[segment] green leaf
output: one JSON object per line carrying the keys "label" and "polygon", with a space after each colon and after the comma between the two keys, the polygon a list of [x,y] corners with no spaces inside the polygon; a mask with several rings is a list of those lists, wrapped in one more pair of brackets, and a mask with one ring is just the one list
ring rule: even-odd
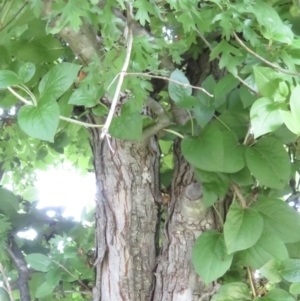
{"label": "green leaf", "polygon": [[109,130],[109,132],[113,137],[121,139],[136,140],[140,141],[142,138],[142,128],[143,124],[142,117],[140,113],[141,112],[132,112],[130,108],[130,107],[129,103],[127,107],[126,105],[123,106],[121,116],[113,118]]}
{"label": "green leaf", "polygon": [[255,269],[259,269],[260,268],[272,259],[275,258],[280,260],[284,260],[288,258],[288,253],[286,248],[284,244],[280,238],[272,233],[268,231],[264,231],[259,239],[255,244],[255,245],[248,249],[243,251],[239,254],[243,261],[243,265],[250,266]]}
{"label": "green leaf", "polygon": [[286,280],[290,282],[300,282],[300,259],[286,259],[286,260],[282,262],[281,266],[279,271],[282,277]]}
{"label": "green leaf", "polygon": [[24,106],[19,110],[18,115],[18,122],[22,130],[31,137],[53,142],[54,137],[59,121],[59,107],[56,101],[52,98],[48,98],[44,97],[38,101],[37,106],[29,105]]}
{"label": "green leaf", "polygon": [[6,189],[2,188],[0,188],[0,211],[1,211],[6,214],[9,215],[16,213],[19,209],[19,202],[16,196],[10,191]]}
{"label": "green leaf", "polygon": [[231,174],[230,177],[233,181],[241,186],[245,186],[252,185],[254,181],[248,168],[246,167],[236,173]]}
{"label": "green leaf", "polygon": [[94,107],[97,104],[99,100],[94,93],[94,96],[93,93],[87,93],[87,91],[83,91],[83,90],[78,89],[74,91],[69,100],[68,104],[70,104],[80,106],[84,106],[88,108]]}
{"label": "green leaf", "polygon": [[300,121],[299,119],[294,117],[292,113],[288,111],[280,110],[280,115],[283,121],[286,126],[291,132],[296,134],[296,135],[300,136]]}
{"label": "green leaf", "polygon": [[215,111],[214,107],[208,107],[202,104],[203,103],[198,103],[193,110],[194,115],[197,122],[201,127],[203,127],[211,120],[214,115]]}
{"label": "green leaf", "polygon": [[196,241],[192,251],[192,262],[196,271],[201,277],[204,282],[207,283],[211,282],[222,276],[229,268],[232,261],[233,255],[227,255],[224,241],[223,234],[218,233],[214,230],[210,230],[201,234],[199,238]]}
{"label": "green leaf", "polygon": [[239,85],[239,81],[231,74],[228,74],[219,81],[217,83],[214,89],[214,93],[213,94],[216,99],[225,95],[229,92],[231,91]]}
{"label": "green leaf", "polygon": [[291,294],[296,295],[300,294],[300,283],[292,283],[290,286],[289,291]]}
{"label": "green leaf", "polygon": [[48,256],[38,253],[33,253],[35,254],[30,254],[25,257],[26,262],[34,269],[37,271],[45,272],[49,271],[51,263],[51,258],[50,260]]}
{"label": "green leaf", "polygon": [[224,227],[224,234],[226,246],[229,254],[237,251],[246,249],[251,247],[257,242],[261,235],[263,230],[263,220],[261,216],[258,212],[251,209],[242,209],[238,204],[234,204],[230,206],[229,211],[227,215],[226,220]]}
{"label": "green leaf", "polygon": [[298,85],[292,90],[290,98],[290,107],[292,114],[295,119],[300,120],[300,85]]}
{"label": "green leaf", "polygon": [[217,293],[217,294],[212,297],[211,301],[245,301],[252,300],[248,286],[244,283],[238,282],[234,282],[224,285],[222,285]]}
{"label": "green leaf", "polygon": [[185,85],[180,85],[174,82],[170,81],[169,82],[168,91],[170,96],[173,101],[177,102],[181,101],[183,97],[190,96],[192,93],[192,88],[188,85],[190,85],[189,81],[185,76],[180,70],[177,69],[171,73],[170,79],[181,83]]}
{"label": "green leaf", "polygon": [[266,97],[270,97],[271,98],[274,93],[277,89],[280,81],[281,76],[277,71],[272,68],[268,67],[254,66],[253,68],[254,72],[255,82],[258,87],[259,92],[264,96]]}
{"label": "green leaf", "polygon": [[51,294],[52,294],[55,288],[55,285],[51,285],[46,282],[45,282],[40,285],[42,286],[39,286],[35,294],[35,297],[38,298],[42,298]]}
{"label": "green leaf", "polygon": [[259,199],[253,206],[254,209],[260,212],[263,218],[265,227],[276,235],[278,235],[282,241],[286,243],[290,243],[300,241],[300,233],[298,229],[300,228],[300,217],[298,213],[292,208],[282,200],[264,197],[260,197]]}
{"label": "green leaf", "polygon": [[82,66],[76,64],[68,63],[62,63],[55,66],[44,76],[39,85],[39,90],[41,97],[45,97],[49,99],[56,99],[60,97],[63,93],[67,91],[69,87],[70,87],[77,77],[78,72]]}
{"label": "green leaf", "polygon": [[288,182],[290,174],[290,161],[287,153],[285,149],[281,143],[277,140],[273,138],[267,137],[263,137],[252,147],[248,147],[246,151],[246,160],[248,168],[261,184],[275,189],[282,189]]}
{"label": "green leaf", "polygon": [[62,56],[65,47],[61,43],[58,39],[50,35],[37,39],[27,40],[18,40],[11,45],[13,46],[12,53],[13,55],[21,60],[34,63],[34,64],[38,64],[48,62],[52,62],[56,60]]}
{"label": "green leaf", "polygon": [[254,102],[256,98],[255,95],[250,93],[249,89],[244,86],[242,86],[239,91],[239,95],[243,104],[243,107],[246,108],[252,105]]}
{"label": "green leaf", "polygon": [[210,124],[205,127],[198,137],[187,137],[183,139],[181,146],[182,152],[188,162],[200,169],[208,171],[223,172],[236,172],[245,166],[244,155],[244,150],[242,146],[238,145],[237,139],[234,134],[228,131],[227,132],[223,132],[214,125]]}
{"label": "green leaf", "polygon": [[277,288],[275,288],[268,292],[267,293],[264,297],[258,297],[253,300],[255,301],[295,301],[295,299],[288,293],[284,290]]}
{"label": "green leaf", "polygon": [[281,274],[280,276],[279,270],[281,263],[282,262],[276,259],[272,259],[267,263],[259,270],[262,275],[263,276],[270,280],[271,282],[276,283],[280,282],[282,279]]}
{"label": "green leaf", "polygon": [[29,62],[25,62],[21,67],[18,72],[19,77],[22,79],[23,83],[25,83],[29,81],[33,76],[35,74],[36,68],[34,64]]}
{"label": "green leaf", "polygon": [[21,82],[22,84],[22,79],[19,78],[17,74],[16,75],[13,71],[7,70],[1,70],[0,73],[0,89],[5,89],[8,87],[20,84]]}
{"label": "green leaf", "polygon": [[264,97],[265,98],[260,98],[255,101],[251,108],[250,113],[251,123],[255,138],[256,138],[267,133],[275,131],[278,128],[283,124],[280,113],[278,109],[278,104],[273,102],[271,99]]}

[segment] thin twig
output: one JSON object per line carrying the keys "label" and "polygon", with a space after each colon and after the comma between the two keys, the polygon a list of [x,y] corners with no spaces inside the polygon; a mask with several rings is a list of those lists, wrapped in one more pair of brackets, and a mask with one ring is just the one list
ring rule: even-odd
{"label": "thin twig", "polygon": [[[252,87],[241,78],[240,76],[236,75],[235,78],[246,87],[251,91],[257,95],[259,95],[259,92],[258,92]],[[201,32],[197,29],[196,30],[196,31],[198,35],[209,49],[211,50],[209,51],[213,51],[213,47],[212,46],[207,40]],[[220,60],[220,58],[218,55],[218,60]]]}
{"label": "thin twig", "polygon": [[247,208],[247,204],[246,200],[243,195],[241,191],[240,190],[240,189],[235,183],[231,183],[231,186],[234,192],[237,196],[240,201],[240,203],[243,209]]}
{"label": "thin twig", "polygon": [[127,39],[127,46],[125,59],[119,78],[111,105],[109,113],[107,117],[100,136],[100,139],[102,139],[107,135],[109,127],[111,123],[115,110],[117,104],[124,79],[125,75],[125,73],[127,70],[129,65],[133,42],[133,33],[131,24],[132,20],[132,5],[128,3],[126,3],[127,9],[127,26],[128,30]]}
{"label": "thin twig", "polygon": [[79,121],[75,119],[68,118],[63,116],[59,116],[59,119],[70,122],[71,123],[77,124],[80,125],[87,127],[94,128],[99,128],[103,127],[103,125],[95,124],[86,123],[81,121]]}
{"label": "thin twig", "polygon": [[[214,97],[215,96],[211,94],[204,89],[205,88],[194,86],[189,84],[185,84],[175,80],[169,78],[164,76],[155,75],[148,73],[130,72],[126,72],[125,75],[128,76],[137,76],[153,78],[161,79],[167,81],[175,83],[182,86],[186,88],[189,87],[193,88],[193,89],[202,91],[203,92],[210,97]],[[120,75],[121,77],[121,74]]]}
{"label": "thin twig", "polygon": [[256,53],[245,45],[241,39],[239,39],[239,38],[235,32],[233,30],[233,34],[236,40],[246,51],[254,56],[267,65],[278,71],[282,72],[282,73],[294,76],[296,76],[300,77],[300,74],[298,73],[291,72],[280,67],[270,62]]}
{"label": "thin twig", "polygon": [[184,139],[184,136],[177,132],[173,130],[169,129],[163,129],[163,131],[168,132],[174,134],[174,135],[180,137],[178,138]]}
{"label": "thin twig", "polygon": [[254,298],[257,297],[256,287],[255,286],[253,282],[252,272],[250,268],[251,267],[247,267],[248,277],[249,279],[252,292]]}
{"label": "thin twig", "polygon": [[50,260],[55,263],[64,270],[72,277],[76,280],[84,287],[88,290],[90,290],[89,287],[88,287],[79,279],[67,269],[62,265],[60,263],[53,259]]}
{"label": "thin twig", "polygon": [[14,299],[11,288],[10,284],[5,272],[2,264],[0,262],[0,271],[2,275],[3,279],[5,283],[5,288],[9,296],[10,300],[10,301],[14,301]]}

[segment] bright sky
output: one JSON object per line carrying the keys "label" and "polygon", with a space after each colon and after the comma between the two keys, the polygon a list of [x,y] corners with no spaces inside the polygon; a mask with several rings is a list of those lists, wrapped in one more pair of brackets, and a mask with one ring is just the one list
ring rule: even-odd
{"label": "bright sky", "polygon": [[86,206],[91,209],[94,205],[95,185],[95,179],[94,174],[91,173],[84,176],[80,175],[80,173],[74,169],[65,166],[60,168],[53,168],[44,172],[38,172],[38,179],[37,186],[39,194],[39,201],[38,208],[41,208],[51,206],[64,207],[63,216],[68,217],[73,217],[77,220],[80,220],[82,209]]}

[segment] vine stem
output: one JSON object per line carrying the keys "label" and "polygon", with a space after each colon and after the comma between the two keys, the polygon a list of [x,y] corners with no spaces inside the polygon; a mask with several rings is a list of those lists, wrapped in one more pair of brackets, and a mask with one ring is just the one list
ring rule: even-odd
{"label": "vine stem", "polygon": [[249,266],[247,266],[248,277],[249,279],[252,292],[252,293],[254,297],[254,299],[257,295],[256,289],[253,281],[253,277],[252,272]]}
{"label": "vine stem", "polygon": [[243,209],[247,208],[247,203],[243,195],[240,190],[240,189],[235,183],[231,183],[231,186],[234,192],[237,196],[240,201],[240,203]]}
{"label": "vine stem", "polygon": [[184,87],[190,87],[196,90],[200,90],[201,91],[210,97],[214,97],[215,96],[204,89],[205,88],[194,86],[189,84],[185,84],[180,82],[164,76],[154,75],[149,73],[131,72],[126,72],[125,75],[128,76],[137,76],[153,78],[161,79],[167,81],[175,83]]}
{"label": "vine stem", "polygon": [[298,73],[291,72],[280,67],[274,64],[262,57],[252,50],[246,46],[243,42],[237,35],[233,30],[233,34],[235,38],[239,45],[243,47],[246,51],[254,56],[267,65],[278,71],[282,72],[282,73],[294,76],[300,77],[300,74]]}
{"label": "vine stem", "polygon": [[122,69],[120,73],[119,78],[114,95],[113,99],[112,100],[110,110],[105,122],[104,127],[103,125],[101,136],[100,134],[100,139],[102,139],[107,135],[109,127],[111,123],[115,110],[121,90],[122,85],[124,80],[125,74],[127,70],[129,65],[133,42],[133,32],[131,24],[132,20],[132,8],[131,4],[127,3],[127,24],[126,28],[128,28],[127,43],[127,47],[125,59]]}
{"label": "vine stem", "polygon": [[177,136],[182,139],[184,139],[184,136],[177,132],[173,130],[169,129],[163,129],[163,131],[171,133]]}

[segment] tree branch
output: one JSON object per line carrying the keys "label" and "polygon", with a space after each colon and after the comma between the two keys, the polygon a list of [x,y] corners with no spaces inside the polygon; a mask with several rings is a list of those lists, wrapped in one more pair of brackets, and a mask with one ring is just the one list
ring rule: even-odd
{"label": "tree branch", "polygon": [[31,299],[28,284],[29,275],[29,271],[27,267],[27,264],[21,251],[15,242],[13,238],[14,237],[11,237],[10,242],[10,247],[6,246],[6,250],[13,262],[18,271],[18,287],[20,294],[21,300],[24,301],[31,301]]}
{"label": "tree branch", "polygon": [[300,74],[298,73],[291,72],[280,67],[270,62],[264,58],[260,56],[252,50],[245,45],[242,40],[241,41],[235,32],[233,32],[233,34],[236,40],[246,51],[254,56],[267,65],[278,71],[282,72],[282,73],[294,76],[296,76],[300,77]]}

